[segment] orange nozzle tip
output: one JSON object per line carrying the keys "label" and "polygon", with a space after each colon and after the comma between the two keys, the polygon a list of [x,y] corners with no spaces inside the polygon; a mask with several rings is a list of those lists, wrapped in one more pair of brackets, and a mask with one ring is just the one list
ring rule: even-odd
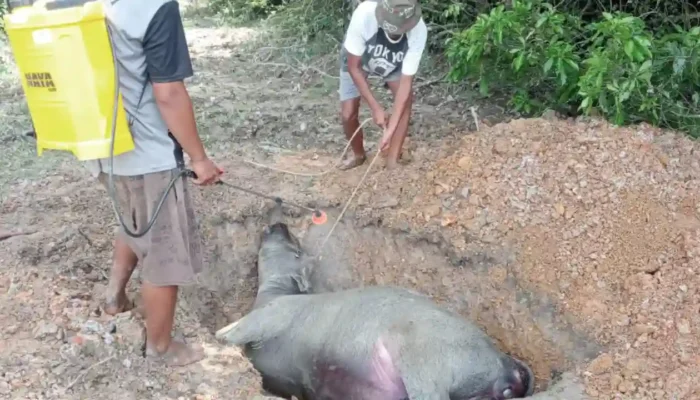
{"label": "orange nozzle tip", "polygon": [[316,225],[321,225],[326,223],[327,221],[327,216],[325,212],[318,210],[312,214],[312,222]]}

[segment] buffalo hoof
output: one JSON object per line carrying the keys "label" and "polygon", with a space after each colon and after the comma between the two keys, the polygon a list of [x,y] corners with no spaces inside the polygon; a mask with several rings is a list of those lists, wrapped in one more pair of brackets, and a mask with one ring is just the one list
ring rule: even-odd
{"label": "buffalo hoof", "polygon": [[525,397],[528,397],[533,395],[535,384],[535,376],[533,372],[529,366],[524,362],[516,358],[511,357],[516,364],[518,368],[521,375],[525,377],[526,392]]}
{"label": "buffalo hoof", "polygon": [[216,339],[221,340],[225,340],[226,342],[228,334],[239,324],[240,320],[238,320],[218,330],[215,334]]}

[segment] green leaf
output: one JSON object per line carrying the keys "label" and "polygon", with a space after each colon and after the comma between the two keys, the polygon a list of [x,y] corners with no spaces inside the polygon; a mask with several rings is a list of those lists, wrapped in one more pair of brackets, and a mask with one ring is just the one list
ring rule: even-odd
{"label": "green leaf", "polygon": [[547,15],[542,15],[538,20],[536,24],[536,28],[539,28],[547,21],[548,17]]}
{"label": "green leaf", "polygon": [[630,98],[631,92],[629,91],[622,91],[619,97],[619,101],[620,103],[624,102]]}
{"label": "green leaf", "polygon": [[605,92],[602,92],[599,94],[598,103],[600,107],[603,111],[607,111],[608,109],[609,104],[607,96],[606,97]]}
{"label": "green leaf", "polygon": [[480,82],[480,86],[479,90],[481,95],[484,96],[488,96],[489,90],[489,86],[488,82],[484,79],[483,78]]}
{"label": "green leaf", "polygon": [[645,48],[647,48],[651,47],[651,44],[650,40],[644,37],[634,36],[633,39],[634,40],[641,46]]}
{"label": "green leaf", "polygon": [[519,71],[521,68],[524,62],[524,53],[520,53],[520,55],[514,60],[513,64],[516,71]]}
{"label": "green leaf", "polygon": [[619,126],[623,125],[625,119],[624,116],[622,109],[618,106],[615,115],[614,120],[615,124]]}
{"label": "green leaf", "polygon": [[557,70],[560,80],[562,86],[566,84],[567,74],[566,76],[566,71],[564,67],[564,65],[561,59],[560,58],[557,62]]}
{"label": "green leaf", "polygon": [[554,61],[553,58],[549,58],[545,64],[544,65],[544,73],[547,74],[551,69]]}
{"label": "green leaf", "polygon": [[472,46],[473,47],[470,47],[466,57],[467,60],[469,61],[473,59],[475,55],[477,50],[476,47]]}
{"label": "green leaf", "polygon": [[646,60],[641,66],[639,70],[640,72],[644,72],[648,71],[651,67],[652,65],[652,61],[650,60]]}
{"label": "green leaf", "polygon": [[571,59],[567,59],[566,61],[571,67],[577,71],[579,71],[579,65],[572,60]]}
{"label": "green leaf", "polygon": [[601,87],[603,84],[603,76],[602,74],[598,74],[595,81],[596,85],[596,86]]}
{"label": "green leaf", "polygon": [[673,69],[674,75],[679,75],[683,73],[685,69],[686,61],[685,57],[676,57],[674,60],[673,65]]}
{"label": "green leaf", "polygon": [[581,103],[579,107],[579,110],[583,110],[588,108],[591,102],[591,101],[590,97],[585,97]]}
{"label": "green leaf", "polygon": [[650,49],[652,45],[648,38],[638,36],[634,36],[632,39],[637,45],[637,49],[643,53],[646,57],[651,58],[652,54]]}
{"label": "green leaf", "polygon": [[635,49],[635,42],[630,40],[625,43],[624,50],[627,55],[630,59],[635,59],[634,55]]}

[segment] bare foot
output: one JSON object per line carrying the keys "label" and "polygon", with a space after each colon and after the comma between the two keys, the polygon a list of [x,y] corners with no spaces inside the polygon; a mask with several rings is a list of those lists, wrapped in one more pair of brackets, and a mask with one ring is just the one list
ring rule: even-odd
{"label": "bare foot", "polygon": [[388,170],[393,170],[397,168],[398,167],[398,163],[395,161],[387,160],[385,164],[385,168]]}
{"label": "bare foot", "polygon": [[201,345],[189,345],[178,339],[172,339],[169,348],[163,353],[159,353],[153,349],[147,348],[146,353],[147,357],[153,361],[160,362],[171,367],[181,367],[201,361],[204,357],[204,351]]}
{"label": "bare foot", "polygon": [[366,155],[364,155],[359,157],[355,156],[351,156],[347,158],[342,162],[338,168],[341,170],[348,170],[357,167],[361,165],[365,162],[367,158]]}
{"label": "bare foot", "polygon": [[132,310],[134,307],[134,303],[129,299],[124,291],[123,291],[115,295],[107,295],[106,301],[104,305],[104,312],[109,315],[113,316],[122,313]]}

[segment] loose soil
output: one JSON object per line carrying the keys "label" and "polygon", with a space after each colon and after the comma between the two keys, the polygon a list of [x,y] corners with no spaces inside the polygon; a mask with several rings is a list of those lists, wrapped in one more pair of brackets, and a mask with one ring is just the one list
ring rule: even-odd
{"label": "loose soil", "polygon": [[[494,125],[499,108],[480,104],[478,133],[469,108],[475,101],[458,97],[439,84],[420,87],[404,166],[392,172],[375,163],[340,224],[320,254],[318,268],[330,289],[375,284],[393,284],[431,295],[437,302],[476,321],[504,350],[528,362],[537,374],[539,391],[556,386],[561,375],[582,381],[589,399],[696,399],[700,365],[700,250],[700,164],[695,143],[681,135],[645,126],[617,128],[596,120],[520,119]],[[15,399],[262,399],[258,376],[238,350],[219,345],[211,332],[248,312],[256,287],[255,258],[267,201],[219,187],[194,190],[206,246],[207,267],[198,285],[182,289],[177,318],[177,335],[206,344],[207,360],[183,369],[165,369],[147,364],[142,357],[142,321],[130,312],[110,318],[99,310],[108,276],[115,222],[105,190],[68,156],[51,153],[36,159],[32,141],[21,135],[30,127],[17,78],[11,73],[0,80],[0,141],[8,148],[0,183],[0,397]],[[345,143],[339,126],[334,54],[315,59],[314,64],[291,63],[256,40],[261,31],[199,26],[187,28],[197,74],[189,83],[205,144],[226,172],[225,180],[327,210],[330,223],[312,227],[309,216],[289,209],[289,222],[311,252],[316,250],[370,163],[354,170],[309,177],[284,174],[244,163],[245,159],[303,173],[331,170]],[[568,386],[547,398],[575,399]],[[366,129],[371,143],[379,137],[375,128]],[[130,289],[137,298],[138,270]]]}

